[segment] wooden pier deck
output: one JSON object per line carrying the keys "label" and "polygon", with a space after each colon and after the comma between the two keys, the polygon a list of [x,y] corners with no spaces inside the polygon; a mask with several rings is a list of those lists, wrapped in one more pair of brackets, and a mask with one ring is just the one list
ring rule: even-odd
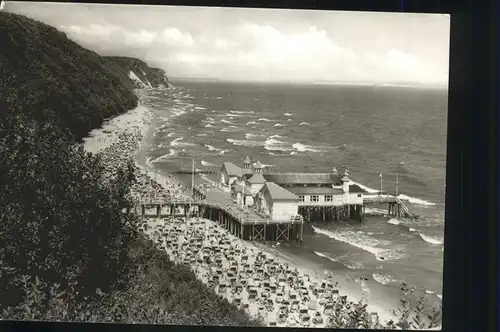
{"label": "wooden pier deck", "polygon": [[191,200],[156,200],[144,201],[130,209],[125,209],[124,212],[133,213],[139,215],[143,218],[162,218],[176,216],[192,217],[196,216],[214,221],[234,235],[243,240],[262,241],[284,241],[289,242],[293,240],[300,242],[303,240],[303,219],[277,220],[273,220],[266,217],[251,209],[244,209],[226,204],[204,200],[193,199]]}
{"label": "wooden pier deck", "polygon": [[419,216],[413,213],[397,196],[390,194],[373,194],[369,195],[365,195],[363,198],[363,202],[364,206],[369,205],[388,205],[388,215],[398,217],[404,217],[412,219],[418,219]]}

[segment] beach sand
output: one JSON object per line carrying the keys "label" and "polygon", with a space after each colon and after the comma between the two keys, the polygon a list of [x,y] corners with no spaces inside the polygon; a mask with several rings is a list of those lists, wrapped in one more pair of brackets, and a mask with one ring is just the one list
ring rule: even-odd
{"label": "beach sand", "polygon": [[[161,249],[166,251],[173,261],[183,264],[189,264],[197,277],[220,295],[242,307],[249,315],[260,318],[267,325],[324,327],[329,318],[328,311],[337,305],[341,306],[342,312],[348,312],[352,307],[352,303],[358,301],[362,295],[359,285],[348,285],[344,276],[329,276],[304,267],[309,265],[290,258],[266,246],[241,240],[231,235],[212,221],[198,218],[182,219],[152,219],[138,227],[158,244]],[[178,200],[188,200],[189,196],[185,187],[180,184],[174,176],[160,176],[146,163],[142,164],[137,161],[137,153],[148,139],[148,130],[152,116],[149,110],[142,106],[110,120],[101,128],[92,131],[84,141],[84,146],[87,151],[101,154],[107,168],[112,173],[131,158],[135,158],[137,180],[132,189],[132,195],[137,201],[158,198],[174,198]],[[395,319],[387,308],[369,305],[367,309],[371,312],[377,312],[381,323]],[[225,290],[220,287],[220,279],[226,284]],[[344,303],[339,300],[341,296],[348,296]]]}

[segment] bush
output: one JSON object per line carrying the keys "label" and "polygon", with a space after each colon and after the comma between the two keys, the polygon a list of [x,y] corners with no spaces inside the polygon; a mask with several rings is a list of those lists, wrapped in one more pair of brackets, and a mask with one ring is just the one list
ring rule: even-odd
{"label": "bush", "polygon": [[[107,180],[100,158],[84,151],[82,147],[75,148],[59,129],[49,123],[42,125],[19,113],[9,112],[0,125],[0,204],[3,208],[0,217],[0,260],[2,269],[0,281],[0,291],[4,306],[18,305],[27,298],[27,280],[40,280],[36,284],[39,291],[50,294],[49,285],[59,284],[62,289],[71,289],[78,298],[95,293],[95,288],[108,289],[113,287],[122,276],[126,276],[127,244],[136,235],[128,225],[127,218],[132,218],[120,212],[125,201],[123,194],[129,184],[125,177]],[[44,298],[42,302],[48,302],[51,298]]]}

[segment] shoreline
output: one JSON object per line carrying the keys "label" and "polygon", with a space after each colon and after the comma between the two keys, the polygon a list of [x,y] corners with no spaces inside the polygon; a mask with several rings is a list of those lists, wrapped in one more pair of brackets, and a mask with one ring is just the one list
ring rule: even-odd
{"label": "shoreline", "polygon": [[[149,178],[151,181],[144,181],[140,186],[150,186],[149,192],[151,198],[151,188],[154,195],[167,191],[173,196],[183,196],[187,199],[189,197],[185,192],[183,187],[177,179],[173,176],[165,176],[157,171],[151,166],[147,164],[145,157],[146,145],[153,134],[151,130],[152,112],[140,104],[137,108],[133,109],[110,120],[101,128],[94,130],[89,134],[90,138],[85,139],[85,147],[87,151],[96,152],[101,152],[110,147],[114,143],[118,143],[121,134],[126,133],[133,133],[137,134],[131,138],[139,141],[134,150],[128,151],[128,155],[118,157],[124,159],[133,157],[136,167],[140,173],[139,177]],[[238,245],[249,249],[260,250],[271,256],[276,256],[280,260],[312,276],[318,274],[313,270],[308,268],[308,262],[303,262],[306,264],[297,264],[297,259],[291,259],[277,250],[262,245],[239,240]],[[362,291],[354,289],[353,285],[360,289],[360,285],[347,284],[343,275],[333,272],[332,274],[334,279],[339,285],[339,291],[341,295],[346,295],[349,301],[357,302],[362,297]],[[397,318],[389,311],[393,308],[384,308],[378,304],[373,306],[374,299],[369,299],[368,312],[377,312],[381,323],[391,320],[397,321]],[[138,192],[149,195],[139,189]],[[189,218],[190,221],[197,218]],[[321,278],[315,281],[321,282]],[[156,181],[156,185],[151,184]],[[325,273],[320,273],[324,277]]]}

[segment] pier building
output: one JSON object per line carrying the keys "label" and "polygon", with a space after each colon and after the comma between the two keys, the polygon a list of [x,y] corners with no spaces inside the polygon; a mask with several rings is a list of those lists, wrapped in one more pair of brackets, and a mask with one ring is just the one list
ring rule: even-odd
{"label": "pier building", "polygon": [[395,196],[380,193],[376,195],[370,193],[351,181],[347,169],[340,173],[335,165],[330,173],[289,173],[263,172],[264,167],[260,161],[253,163],[248,156],[244,159],[242,168],[230,162],[225,162],[221,169],[221,181],[223,185],[230,187],[233,200],[240,205],[253,206],[259,211],[273,218],[293,218],[298,214],[306,220],[337,220],[353,219],[364,220],[366,204],[388,204],[388,215],[411,217],[415,217],[403,203]]}

